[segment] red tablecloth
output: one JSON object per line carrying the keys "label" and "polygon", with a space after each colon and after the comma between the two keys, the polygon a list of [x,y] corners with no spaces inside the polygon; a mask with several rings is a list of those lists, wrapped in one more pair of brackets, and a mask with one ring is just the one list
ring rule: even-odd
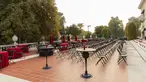
{"label": "red tablecloth", "polygon": [[23,56],[17,53],[19,52],[23,52],[22,49],[21,51],[19,47],[11,47],[13,48],[9,48],[7,49],[8,53],[10,50],[14,50],[13,58],[19,58]]}
{"label": "red tablecloth", "polygon": [[82,42],[88,42],[88,40],[82,40]]}
{"label": "red tablecloth", "polygon": [[68,44],[69,43],[61,43],[60,46],[61,47],[60,50],[61,51],[67,50]]}
{"label": "red tablecloth", "polygon": [[[9,65],[8,54],[8,52],[6,51],[0,51],[0,53],[2,56],[2,67],[5,67]],[[0,62],[0,64],[1,64],[1,63]]]}
{"label": "red tablecloth", "polygon": [[21,44],[17,45],[17,47],[24,48],[23,51],[24,53],[28,53],[29,51],[28,45],[24,44]]}
{"label": "red tablecloth", "polygon": [[68,43],[61,43],[60,46],[68,46]]}

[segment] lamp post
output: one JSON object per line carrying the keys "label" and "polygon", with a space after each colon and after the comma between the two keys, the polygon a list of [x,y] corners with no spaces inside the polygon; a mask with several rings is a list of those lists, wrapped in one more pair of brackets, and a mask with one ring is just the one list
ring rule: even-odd
{"label": "lamp post", "polygon": [[85,36],[83,36],[83,39],[85,39]]}
{"label": "lamp post", "polygon": [[88,33],[89,31],[89,27],[91,27],[91,25],[88,25]]}
{"label": "lamp post", "polygon": [[92,35],[90,35],[90,40],[92,37]]}
{"label": "lamp post", "polygon": [[[91,25],[88,25],[88,34],[89,32],[89,27],[91,27]],[[90,38],[90,33],[89,36]]]}
{"label": "lamp post", "polygon": [[18,38],[15,34],[12,38],[12,39],[14,43],[14,45],[17,45],[17,42]]}

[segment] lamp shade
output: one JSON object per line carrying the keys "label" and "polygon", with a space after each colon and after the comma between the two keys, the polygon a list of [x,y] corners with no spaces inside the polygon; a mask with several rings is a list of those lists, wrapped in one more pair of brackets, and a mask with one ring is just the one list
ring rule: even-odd
{"label": "lamp shade", "polygon": [[85,39],[85,36],[83,36],[83,39]]}
{"label": "lamp shade", "polygon": [[18,39],[18,38],[15,34],[12,38],[12,39],[15,43]]}
{"label": "lamp shade", "polygon": [[90,38],[92,38],[92,35],[90,35]]}

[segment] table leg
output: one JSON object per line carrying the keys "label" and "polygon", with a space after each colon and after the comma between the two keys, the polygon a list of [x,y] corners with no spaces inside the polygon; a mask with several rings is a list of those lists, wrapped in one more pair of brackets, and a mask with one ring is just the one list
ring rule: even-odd
{"label": "table leg", "polygon": [[48,62],[48,58],[46,54],[46,66],[42,68],[45,69],[50,69],[52,67],[48,66],[47,60]]}
{"label": "table leg", "polygon": [[90,74],[88,74],[87,67],[87,59],[89,56],[89,54],[88,52],[84,53],[83,54],[83,55],[88,55],[87,57],[85,56],[84,56],[85,62],[85,73],[81,75],[83,78],[91,78],[93,76]]}

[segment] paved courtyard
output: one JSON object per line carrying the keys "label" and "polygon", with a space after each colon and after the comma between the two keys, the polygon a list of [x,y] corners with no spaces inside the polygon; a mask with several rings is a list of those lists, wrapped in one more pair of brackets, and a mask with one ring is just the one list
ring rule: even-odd
{"label": "paved courtyard", "polygon": [[84,73],[84,64],[80,62],[81,63],[77,63],[75,60],[61,59],[56,59],[56,56],[50,56],[48,59],[48,63],[52,68],[48,70],[43,70],[42,68],[45,64],[45,58],[43,57],[39,57],[35,56],[34,58],[29,59],[16,62],[16,64],[12,64],[2,70],[0,75],[0,79],[3,78],[0,82],[10,82],[10,78],[11,80],[11,82],[29,82],[27,81],[36,82],[146,82],[146,69],[145,71],[146,65],[146,61],[145,63],[146,55],[146,51],[145,53],[146,48],[141,47],[140,45],[133,41],[128,41],[126,47],[127,45],[127,51],[128,59],[127,57],[128,66],[125,65],[123,61],[119,66],[117,63],[118,58],[119,54],[118,55],[117,51],[115,52],[106,66],[104,67],[100,64],[96,66],[95,65],[95,64],[98,59],[90,59],[88,63],[88,69],[89,73],[93,75],[93,77],[89,79],[82,79],[80,75]]}

